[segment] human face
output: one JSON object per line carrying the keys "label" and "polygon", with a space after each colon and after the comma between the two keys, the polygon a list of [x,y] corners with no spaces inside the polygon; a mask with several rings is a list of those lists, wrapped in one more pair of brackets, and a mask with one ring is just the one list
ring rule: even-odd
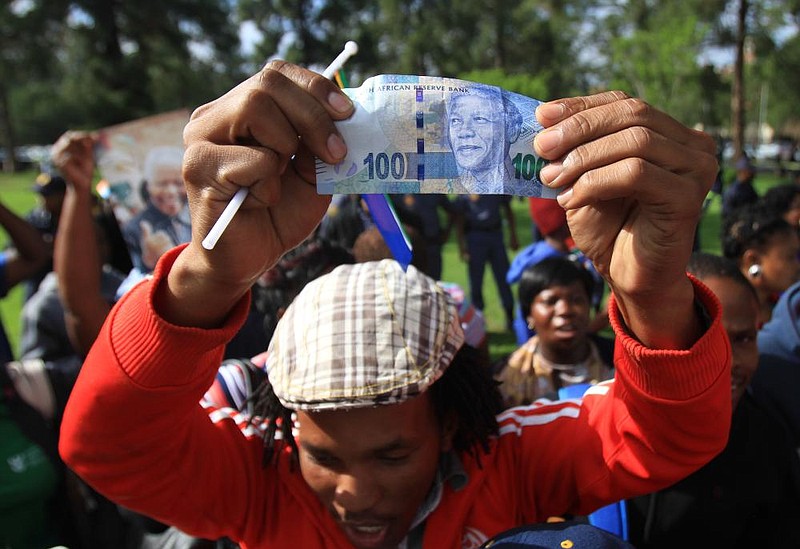
{"label": "human face", "polygon": [[754,294],[740,284],[728,278],[716,277],[710,277],[703,281],[708,287],[719,299],[722,305],[722,322],[731,344],[732,350],[731,381],[731,391],[732,403],[734,410],[743,395],[758,367],[758,352],[757,341],[759,306]]}
{"label": "human face", "polygon": [[740,182],[750,182],[754,179],[755,173],[752,169],[740,169],[736,171],[736,180]]}
{"label": "human face", "polygon": [[359,549],[395,548],[404,539],[419,508],[432,486],[441,453],[450,449],[452,436],[450,429],[443,429],[436,417],[429,394],[425,393],[404,403],[343,411],[298,412],[298,432],[299,462],[304,479],[340,526],[353,545]]}
{"label": "human face", "polygon": [[165,165],[156,167],[154,174],[153,181],[149,182],[147,188],[150,200],[157,209],[166,215],[171,217],[177,215],[181,210],[186,200],[186,193],[182,178],[181,169],[180,165],[172,166]]}
{"label": "human face", "polygon": [[584,344],[586,340],[590,314],[590,303],[585,288],[578,280],[568,285],[553,285],[539,292],[532,302],[530,312],[543,351],[548,359],[563,362],[584,359],[578,355],[585,351]]}
{"label": "human face", "polygon": [[480,172],[492,170],[501,164],[505,153],[505,125],[503,108],[501,103],[486,97],[464,95],[454,98],[449,115],[449,128],[450,142],[456,161],[460,168],[472,172]]}
{"label": "human face", "polygon": [[760,288],[764,291],[775,294],[782,292],[795,283],[800,275],[800,261],[797,256],[800,252],[800,236],[793,230],[789,235],[774,235],[768,242],[765,250],[760,257],[761,274],[759,282]]}

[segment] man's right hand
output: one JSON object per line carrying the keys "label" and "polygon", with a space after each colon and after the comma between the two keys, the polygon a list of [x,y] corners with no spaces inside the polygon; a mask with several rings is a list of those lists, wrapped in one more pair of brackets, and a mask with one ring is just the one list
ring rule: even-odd
{"label": "man's right hand", "polygon": [[[260,274],[310,234],[322,218],[331,199],[316,193],[314,156],[334,165],[346,156],[346,147],[333,122],[349,117],[353,111],[352,103],[334,83],[318,74],[281,61],[273,61],[261,71],[220,98],[197,109],[184,132],[186,148],[183,170],[192,219],[192,241],[177,260],[169,275],[166,307],[160,312],[169,320],[182,325],[211,326],[222,320],[232,305],[245,293]],[[249,195],[213,250],[204,249],[201,243],[233,195],[241,187],[249,188]]]}

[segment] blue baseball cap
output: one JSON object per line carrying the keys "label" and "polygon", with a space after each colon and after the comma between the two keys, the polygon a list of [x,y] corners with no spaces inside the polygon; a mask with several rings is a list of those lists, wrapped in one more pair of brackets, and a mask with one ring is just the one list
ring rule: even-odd
{"label": "blue baseball cap", "polygon": [[49,196],[55,194],[66,192],[66,181],[60,175],[43,172],[36,177],[34,186],[31,189],[43,196]]}
{"label": "blue baseball cap", "polygon": [[515,528],[499,534],[481,545],[481,549],[630,549],[634,549],[634,546],[615,535],[602,529],[586,523],[572,521],[536,524]]}

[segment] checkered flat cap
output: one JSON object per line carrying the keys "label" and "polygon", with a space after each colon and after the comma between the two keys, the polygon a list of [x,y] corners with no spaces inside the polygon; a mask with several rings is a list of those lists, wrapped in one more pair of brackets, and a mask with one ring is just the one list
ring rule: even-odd
{"label": "checkered flat cap", "polygon": [[309,283],[295,299],[279,322],[270,344],[266,369],[275,394],[286,408],[312,411],[364,407],[401,402],[422,393],[442,375],[463,343],[464,338],[456,310],[449,297],[434,281],[411,266],[405,272],[395,260],[388,260],[340,266],[331,272]]}

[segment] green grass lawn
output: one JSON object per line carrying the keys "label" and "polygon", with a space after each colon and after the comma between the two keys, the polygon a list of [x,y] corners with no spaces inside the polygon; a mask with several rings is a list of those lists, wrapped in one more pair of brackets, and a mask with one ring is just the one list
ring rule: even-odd
{"label": "green grass lawn", "polygon": [[[485,316],[487,320],[491,355],[495,359],[511,352],[516,348],[514,335],[505,331],[505,319],[491,271],[487,265],[483,291],[486,304]],[[37,172],[29,171],[10,175],[0,173],[0,200],[17,213],[24,214],[36,204],[36,195],[30,189]],[[700,224],[700,240],[702,250],[713,253],[720,253],[720,199],[716,195],[711,201]],[[22,303],[22,289],[18,287],[11,291],[5,299],[0,300],[0,316],[16,353],[18,347],[20,328],[19,313]],[[467,291],[469,287],[466,264],[460,259],[454,231],[451,239],[443,248],[443,280],[458,283]],[[515,216],[517,233],[521,249],[531,243],[530,217],[526,200],[513,199],[512,206]],[[769,174],[759,174],[756,185],[757,190],[761,194],[770,187],[782,181],[777,176]],[[0,242],[5,242],[5,235],[0,229]],[[509,258],[513,260],[514,252],[509,250]]]}

